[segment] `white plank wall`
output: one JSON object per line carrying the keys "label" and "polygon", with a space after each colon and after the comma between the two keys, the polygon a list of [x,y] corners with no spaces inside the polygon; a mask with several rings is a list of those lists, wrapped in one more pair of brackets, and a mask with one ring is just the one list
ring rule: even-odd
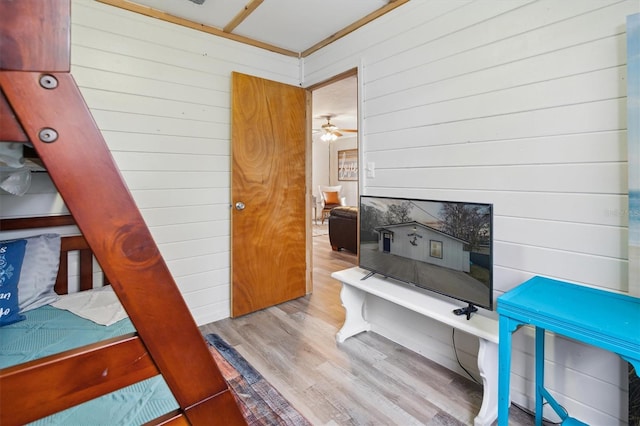
{"label": "white plank wall", "polygon": [[[483,202],[494,203],[495,297],[536,274],[615,291],[628,293],[626,113],[626,16],[640,11],[638,1],[590,0],[548,0],[474,1],[414,0],[304,60],[305,85],[317,83],[348,69],[358,66],[361,89],[361,164],[375,162],[375,178],[362,177],[362,194]],[[594,425],[627,424],[626,366],[615,355],[561,338],[548,338],[547,357],[547,383],[571,415]],[[370,308],[382,311],[405,324],[418,324],[413,331],[402,334],[399,325],[391,334],[400,332],[398,339],[447,367],[459,370],[451,346],[451,331],[433,322],[398,312],[380,302]],[[532,408],[533,384],[532,333],[526,328],[515,335],[512,399]],[[474,371],[474,343],[462,334],[455,339],[464,364]]]}
{"label": "white plank wall", "polygon": [[[230,274],[230,127],[231,71],[237,71],[299,86],[300,74],[298,60],[152,19],[98,3],[74,0],[72,4],[72,72],[107,142],[117,164],[198,324],[209,323],[229,316]],[[3,218],[64,212],[66,208],[46,174],[36,174],[31,190],[23,197],[0,195]]]}
{"label": "white plank wall", "polygon": [[208,323],[229,316],[230,274],[230,107],[231,71],[239,71],[295,85],[299,82],[299,66],[296,60],[96,3],[73,2],[72,71],[152,233],[198,324]]}

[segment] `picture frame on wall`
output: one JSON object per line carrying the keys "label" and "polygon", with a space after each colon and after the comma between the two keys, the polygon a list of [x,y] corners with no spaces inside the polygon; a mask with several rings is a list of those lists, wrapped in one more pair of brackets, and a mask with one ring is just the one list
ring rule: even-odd
{"label": "picture frame on wall", "polygon": [[350,149],[348,150],[340,150],[337,152],[338,160],[338,181],[358,181],[358,149]]}

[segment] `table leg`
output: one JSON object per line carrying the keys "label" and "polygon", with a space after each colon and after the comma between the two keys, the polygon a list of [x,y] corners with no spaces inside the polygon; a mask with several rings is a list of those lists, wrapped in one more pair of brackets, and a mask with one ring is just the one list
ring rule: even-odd
{"label": "table leg", "polygon": [[495,421],[498,415],[498,344],[479,338],[478,365],[479,372],[482,379],[483,387],[483,398],[480,410],[474,421],[474,426],[489,426]]}
{"label": "table leg", "polygon": [[626,356],[621,356],[622,359],[629,363],[633,366],[637,376],[640,377],[640,358],[633,358]]}
{"label": "table leg", "polygon": [[542,389],[544,389],[544,371],[545,349],[545,329],[541,327],[535,327],[535,345],[536,393],[535,420],[535,426],[542,426],[543,410],[543,400]]}
{"label": "table leg", "polygon": [[508,426],[508,420],[510,401],[510,383],[511,361],[511,352],[512,332],[517,327],[517,323],[513,322],[510,318],[501,315],[499,318],[499,340],[498,389],[498,426]]}
{"label": "table leg", "polygon": [[336,340],[342,344],[347,338],[364,331],[369,331],[371,328],[370,324],[363,318],[364,302],[366,293],[361,290],[342,282],[342,288],[340,294],[342,305],[345,309],[345,321],[342,327],[336,335]]}

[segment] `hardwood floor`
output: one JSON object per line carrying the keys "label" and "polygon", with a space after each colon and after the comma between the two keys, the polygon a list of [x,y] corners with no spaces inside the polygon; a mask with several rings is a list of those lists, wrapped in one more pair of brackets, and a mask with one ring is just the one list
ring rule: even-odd
{"label": "hardwood floor", "polygon": [[[344,312],[339,299],[340,284],[329,276],[331,272],[357,265],[356,255],[344,251],[332,252],[327,235],[313,237],[314,255],[313,277],[314,281],[314,294],[235,319],[226,319],[201,327],[202,333],[217,333],[233,346],[304,415],[315,425],[472,425],[482,400],[482,386],[374,333],[362,333],[338,344],[334,337],[344,320]],[[511,425],[532,425],[533,418],[512,407]]]}

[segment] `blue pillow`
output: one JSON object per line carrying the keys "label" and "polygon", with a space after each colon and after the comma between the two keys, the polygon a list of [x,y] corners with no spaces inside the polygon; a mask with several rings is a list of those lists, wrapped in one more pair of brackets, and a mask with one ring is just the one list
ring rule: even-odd
{"label": "blue pillow", "polygon": [[20,315],[19,310],[18,286],[27,240],[15,240],[13,241],[4,241],[0,242],[0,326],[11,324],[25,319],[24,315]]}

